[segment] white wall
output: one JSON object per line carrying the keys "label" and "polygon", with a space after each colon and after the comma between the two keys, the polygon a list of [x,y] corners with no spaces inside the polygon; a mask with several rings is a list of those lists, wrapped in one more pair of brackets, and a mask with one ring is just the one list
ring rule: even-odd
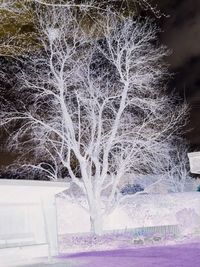
{"label": "white wall", "polygon": [[[52,195],[45,195],[43,199],[39,197],[38,199],[27,200],[27,203],[19,197],[17,200],[12,198],[12,202],[9,197],[8,202],[5,198],[0,204],[0,248],[7,246],[8,242],[10,246],[16,246],[26,243],[38,245],[48,243],[50,244],[50,250],[45,253],[47,257],[49,252],[52,255],[57,255],[58,251],[58,245],[57,218],[55,201],[55,197]],[[33,247],[33,254],[34,256],[35,247]]]}
{"label": "white wall", "polygon": [[24,258],[28,259],[47,256],[50,254],[53,255],[57,255],[58,251],[57,218],[55,200],[55,195],[68,187],[65,183],[58,183],[38,181],[16,180],[9,180],[3,179],[0,183],[0,267],[4,267],[6,262],[12,263],[16,264],[17,260],[21,261]]}
{"label": "white wall", "polygon": [[53,255],[57,255],[58,253],[58,236],[57,217],[57,213],[56,208],[55,197],[50,195],[50,196],[44,198],[42,202],[44,214],[44,224],[45,226],[43,230],[47,240],[46,240],[50,245],[50,254]]}

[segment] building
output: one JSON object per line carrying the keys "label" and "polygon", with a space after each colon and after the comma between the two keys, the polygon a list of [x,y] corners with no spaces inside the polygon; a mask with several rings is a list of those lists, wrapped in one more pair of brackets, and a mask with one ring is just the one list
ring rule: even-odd
{"label": "building", "polygon": [[13,180],[1,179],[0,182],[0,260],[1,264],[6,263],[11,260],[16,261],[31,259],[35,257],[50,257],[58,254],[58,239],[57,220],[55,200],[55,195],[67,189],[67,183],[39,181],[23,180]]}
{"label": "building", "polygon": [[200,152],[191,152],[193,153],[188,153],[189,160],[190,164],[190,169],[192,173],[196,174],[200,174]]}

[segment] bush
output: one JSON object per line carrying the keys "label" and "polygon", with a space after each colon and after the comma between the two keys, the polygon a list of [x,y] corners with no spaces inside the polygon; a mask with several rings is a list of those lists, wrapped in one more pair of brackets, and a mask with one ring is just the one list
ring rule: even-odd
{"label": "bush", "polygon": [[197,191],[200,192],[200,184],[197,188]]}
{"label": "bush", "polygon": [[121,190],[121,194],[124,195],[128,195],[135,194],[137,192],[144,191],[144,189],[141,185],[137,184],[128,184],[123,188]]}

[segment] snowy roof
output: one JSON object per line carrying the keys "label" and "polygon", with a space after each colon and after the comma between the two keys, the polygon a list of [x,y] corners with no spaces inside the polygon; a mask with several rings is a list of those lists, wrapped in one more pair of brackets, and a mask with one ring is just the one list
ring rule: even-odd
{"label": "snowy roof", "polygon": [[191,152],[193,153],[188,153],[189,160],[190,164],[190,168],[192,173],[200,174],[200,152]]}
{"label": "snowy roof", "polygon": [[33,201],[37,200],[39,201],[41,197],[48,196],[53,196],[67,189],[68,187],[68,183],[64,182],[54,182],[46,181],[24,180],[4,179],[0,179],[0,201],[4,200],[7,201],[12,201],[16,202],[21,201]]}

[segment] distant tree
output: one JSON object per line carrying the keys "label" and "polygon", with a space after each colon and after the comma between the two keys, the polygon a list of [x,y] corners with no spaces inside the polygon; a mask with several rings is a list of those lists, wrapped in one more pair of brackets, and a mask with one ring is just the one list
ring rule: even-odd
{"label": "distant tree", "polygon": [[0,56],[21,56],[41,48],[38,38],[38,34],[35,26],[36,20],[35,8],[38,6],[45,11],[45,7],[57,7],[70,9],[77,13],[77,19],[79,19],[82,27],[86,30],[96,23],[99,23],[100,17],[103,21],[103,13],[105,13],[108,7],[120,16],[138,16],[142,9],[149,10],[157,17],[162,16],[157,7],[152,5],[151,1],[145,0],[100,0],[102,1],[94,0],[19,0],[0,0]]}
{"label": "distant tree", "polygon": [[[183,192],[187,190],[188,183],[192,181],[192,177],[190,173],[189,160],[187,154],[189,150],[189,145],[186,140],[177,136],[173,136],[168,139],[160,145],[160,153],[153,153],[151,159],[147,157],[147,162],[143,162],[148,169],[146,178],[147,179],[142,179],[141,185],[145,185],[145,180],[147,185],[151,182],[149,181],[152,180],[152,184],[155,180],[161,185],[165,186],[169,192]],[[136,182],[139,182],[139,176]],[[156,179],[157,176],[161,179]]]}
{"label": "distant tree", "polygon": [[190,171],[189,160],[187,154],[189,150],[189,145],[186,140],[185,140],[181,138],[176,138],[172,143],[168,154],[166,154],[165,161],[166,159],[164,166],[166,166],[166,172],[165,177],[168,182],[170,188],[172,192],[183,192],[187,189],[187,185],[192,179]]}
{"label": "distant tree", "polygon": [[[63,172],[67,174],[72,183],[79,187],[87,201],[87,209],[90,215],[91,223],[91,230],[97,234],[102,233],[103,218],[115,208],[124,196],[120,191],[120,185],[126,175],[132,172],[142,172],[144,168],[149,169],[153,166],[152,160],[163,153],[162,144],[172,135],[176,133],[184,122],[184,117],[187,107],[175,104],[175,98],[165,94],[164,77],[168,72],[163,65],[162,59],[167,53],[165,48],[156,45],[156,27],[148,20],[141,22],[126,18],[121,20],[108,10],[98,30],[91,28],[89,34],[82,30],[73,13],[70,9],[52,7],[43,13],[42,8],[38,10],[38,26],[37,30],[40,35],[40,41],[43,45],[43,50],[34,53],[16,75],[18,81],[14,88],[18,96],[18,109],[2,101],[1,110],[1,125],[7,127],[16,122],[18,126],[11,137],[9,145],[11,149],[21,151],[29,162],[23,164],[20,158],[21,166],[26,170],[39,171],[50,179],[57,180]],[[74,160],[76,167],[72,167]],[[105,189],[107,194],[105,199]]]}
{"label": "distant tree", "polygon": [[37,39],[37,35],[34,29],[34,12],[30,5],[26,4],[29,1],[21,1],[1,0],[0,3],[0,56],[15,56],[24,55],[28,51],[34,50],[38,46]]}
{"label": "distant tree", "polygon": [[116,12],[119,8],[121,12],[137,12],[138,7],[141,7],[143,9],[150,9],[154,14],[158,16],[160,13],[156,6],[151,3],[153,1],[149,0],[104,0],[100,1],[94,0],[1,0],[0,3],[0,7],[2,10],[11,11],[17,13],[21,13],[22,11],[21,9],[22,5],[26,6],[24,5],[31,3],[37,3],[44,6],[56,7],[75,8],[77,7],[87,11],[91,9],[96,9],[105,10],[107,7],[114,8]]}

